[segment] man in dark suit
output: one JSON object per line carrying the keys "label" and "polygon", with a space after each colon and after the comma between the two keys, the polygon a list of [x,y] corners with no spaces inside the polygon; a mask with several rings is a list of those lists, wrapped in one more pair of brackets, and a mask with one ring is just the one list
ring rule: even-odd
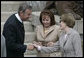
{"label": "man in dark suit", "polygon": [[25,37],[25,32],[24,28],[23,21],[25,21],[29,18],[30,18],[32,10],[32,7],[26,4],[27,3],[23,3],[19,6],[18,13],[16,13],[12,15],[9,17],[4,25],[3,34],[6,39],[6,43],[7,53],[7,57],[24,57],[24,53],[27,49],[32,50],[33,48],[33,46],[31,45],[24,45],[24,37],[25,39],[24,35]]}

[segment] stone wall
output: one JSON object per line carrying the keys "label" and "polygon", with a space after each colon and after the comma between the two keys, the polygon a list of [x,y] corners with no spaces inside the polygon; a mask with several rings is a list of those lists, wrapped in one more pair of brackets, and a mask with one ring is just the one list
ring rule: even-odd
{"label": "stone wall", "polygon": [[33,9],[33,11],[39,11],[43,10],[46,5],[46,1],[27,1],[28,5],[31,5]]}

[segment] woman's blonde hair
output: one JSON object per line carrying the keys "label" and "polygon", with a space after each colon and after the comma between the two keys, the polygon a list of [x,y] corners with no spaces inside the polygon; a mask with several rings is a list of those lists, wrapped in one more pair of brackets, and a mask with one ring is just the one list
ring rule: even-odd
{"label": "woman's blonde hair", "polygon": [[67,26],[71,28],[73,28],[75,24],[75,19],[73,15],[74,14],[68,13],[67,14],[63,14],[61,17],[60,23],[62,20],[65,24],[66,23]]}

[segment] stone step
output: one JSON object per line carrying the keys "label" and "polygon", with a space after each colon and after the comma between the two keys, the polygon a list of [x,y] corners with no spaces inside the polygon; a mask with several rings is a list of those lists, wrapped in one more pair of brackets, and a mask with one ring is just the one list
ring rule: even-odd
{"label": "stone step", "polygon": [[25,32],[33,32],[34,31],[34,27],[32,26],[31,22],[26,21],[25,23],[24,21],[24,26]]}
{"label": "stone step", "polygon": [[8,12],[17,11],[19,7],[20,4],[26,1],[1,1],[1,12],[5,12],[3,11]]}
{"label": "stone step", "polygon": [[23,42],[27,43],[30,43],[36,40],[36,36],[35,32],[26,32],[25,35],[25,41]]}
{"label": "stone step", "polygon": [[37,55],[24,55],[24,57],[37,57]]}
{"label": "stone step", "polygon": [[19,4],[27,1],[1,1],[1,4]]}
{"label": "stone step", "polygon": [[[46,1],[1,1],[2,6],[0,7],[4,7],[0,10],[2,11],[10,11],[8,12],[12,11],[16,11],[17,10],[20,3],[25,2],[29,5],[33,6],[32,7],[32,11],[41,11],[45,8],[43,7],[46,6]],[[7,7],[11,8],[6,10]],[[13,6],[15,7],[12,7]],[[5,9],[5,7],[6,7],[6,8]],[[3,9],[4,9],[5,10],[3,10]]]}
{"label": "stone step", "polygon": [[[12,11],[14,12],[1,12],[1,22],[5,22],[9,17],[10,16],[15,13],[17,13],[17,11]],[[40,12],[32,12],[32,17],[30,19],[37,17],[38,17],[39,20]],[[33,16],[34,16],[34,17],[33,18]]]}
{"label": "stone step", "polygon": [[15,13],[17,12],[1,12],[1,22],[5,22],[9,17],[10,16]]}
{"label": "stone step", "polygon": [[[32,26],[31,22],[24,22],[25,33],[26,32],[33,32],[34,30],[33,26]],[[1,22],[1,31],[2,33],[3,29],[5,22]]]}

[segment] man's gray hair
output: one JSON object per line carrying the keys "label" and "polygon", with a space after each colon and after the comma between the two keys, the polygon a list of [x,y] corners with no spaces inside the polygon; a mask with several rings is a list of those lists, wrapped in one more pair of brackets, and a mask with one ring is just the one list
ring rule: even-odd
{"label": "man's gray hair", "polygon": [[19,14],[21,12],[19,11],[25,12],[26,8],[27,9],[31,10],[32,8],[32,6],[31,6],[26,3],[21,3],[23,4],[20,4],[18,11]]}

